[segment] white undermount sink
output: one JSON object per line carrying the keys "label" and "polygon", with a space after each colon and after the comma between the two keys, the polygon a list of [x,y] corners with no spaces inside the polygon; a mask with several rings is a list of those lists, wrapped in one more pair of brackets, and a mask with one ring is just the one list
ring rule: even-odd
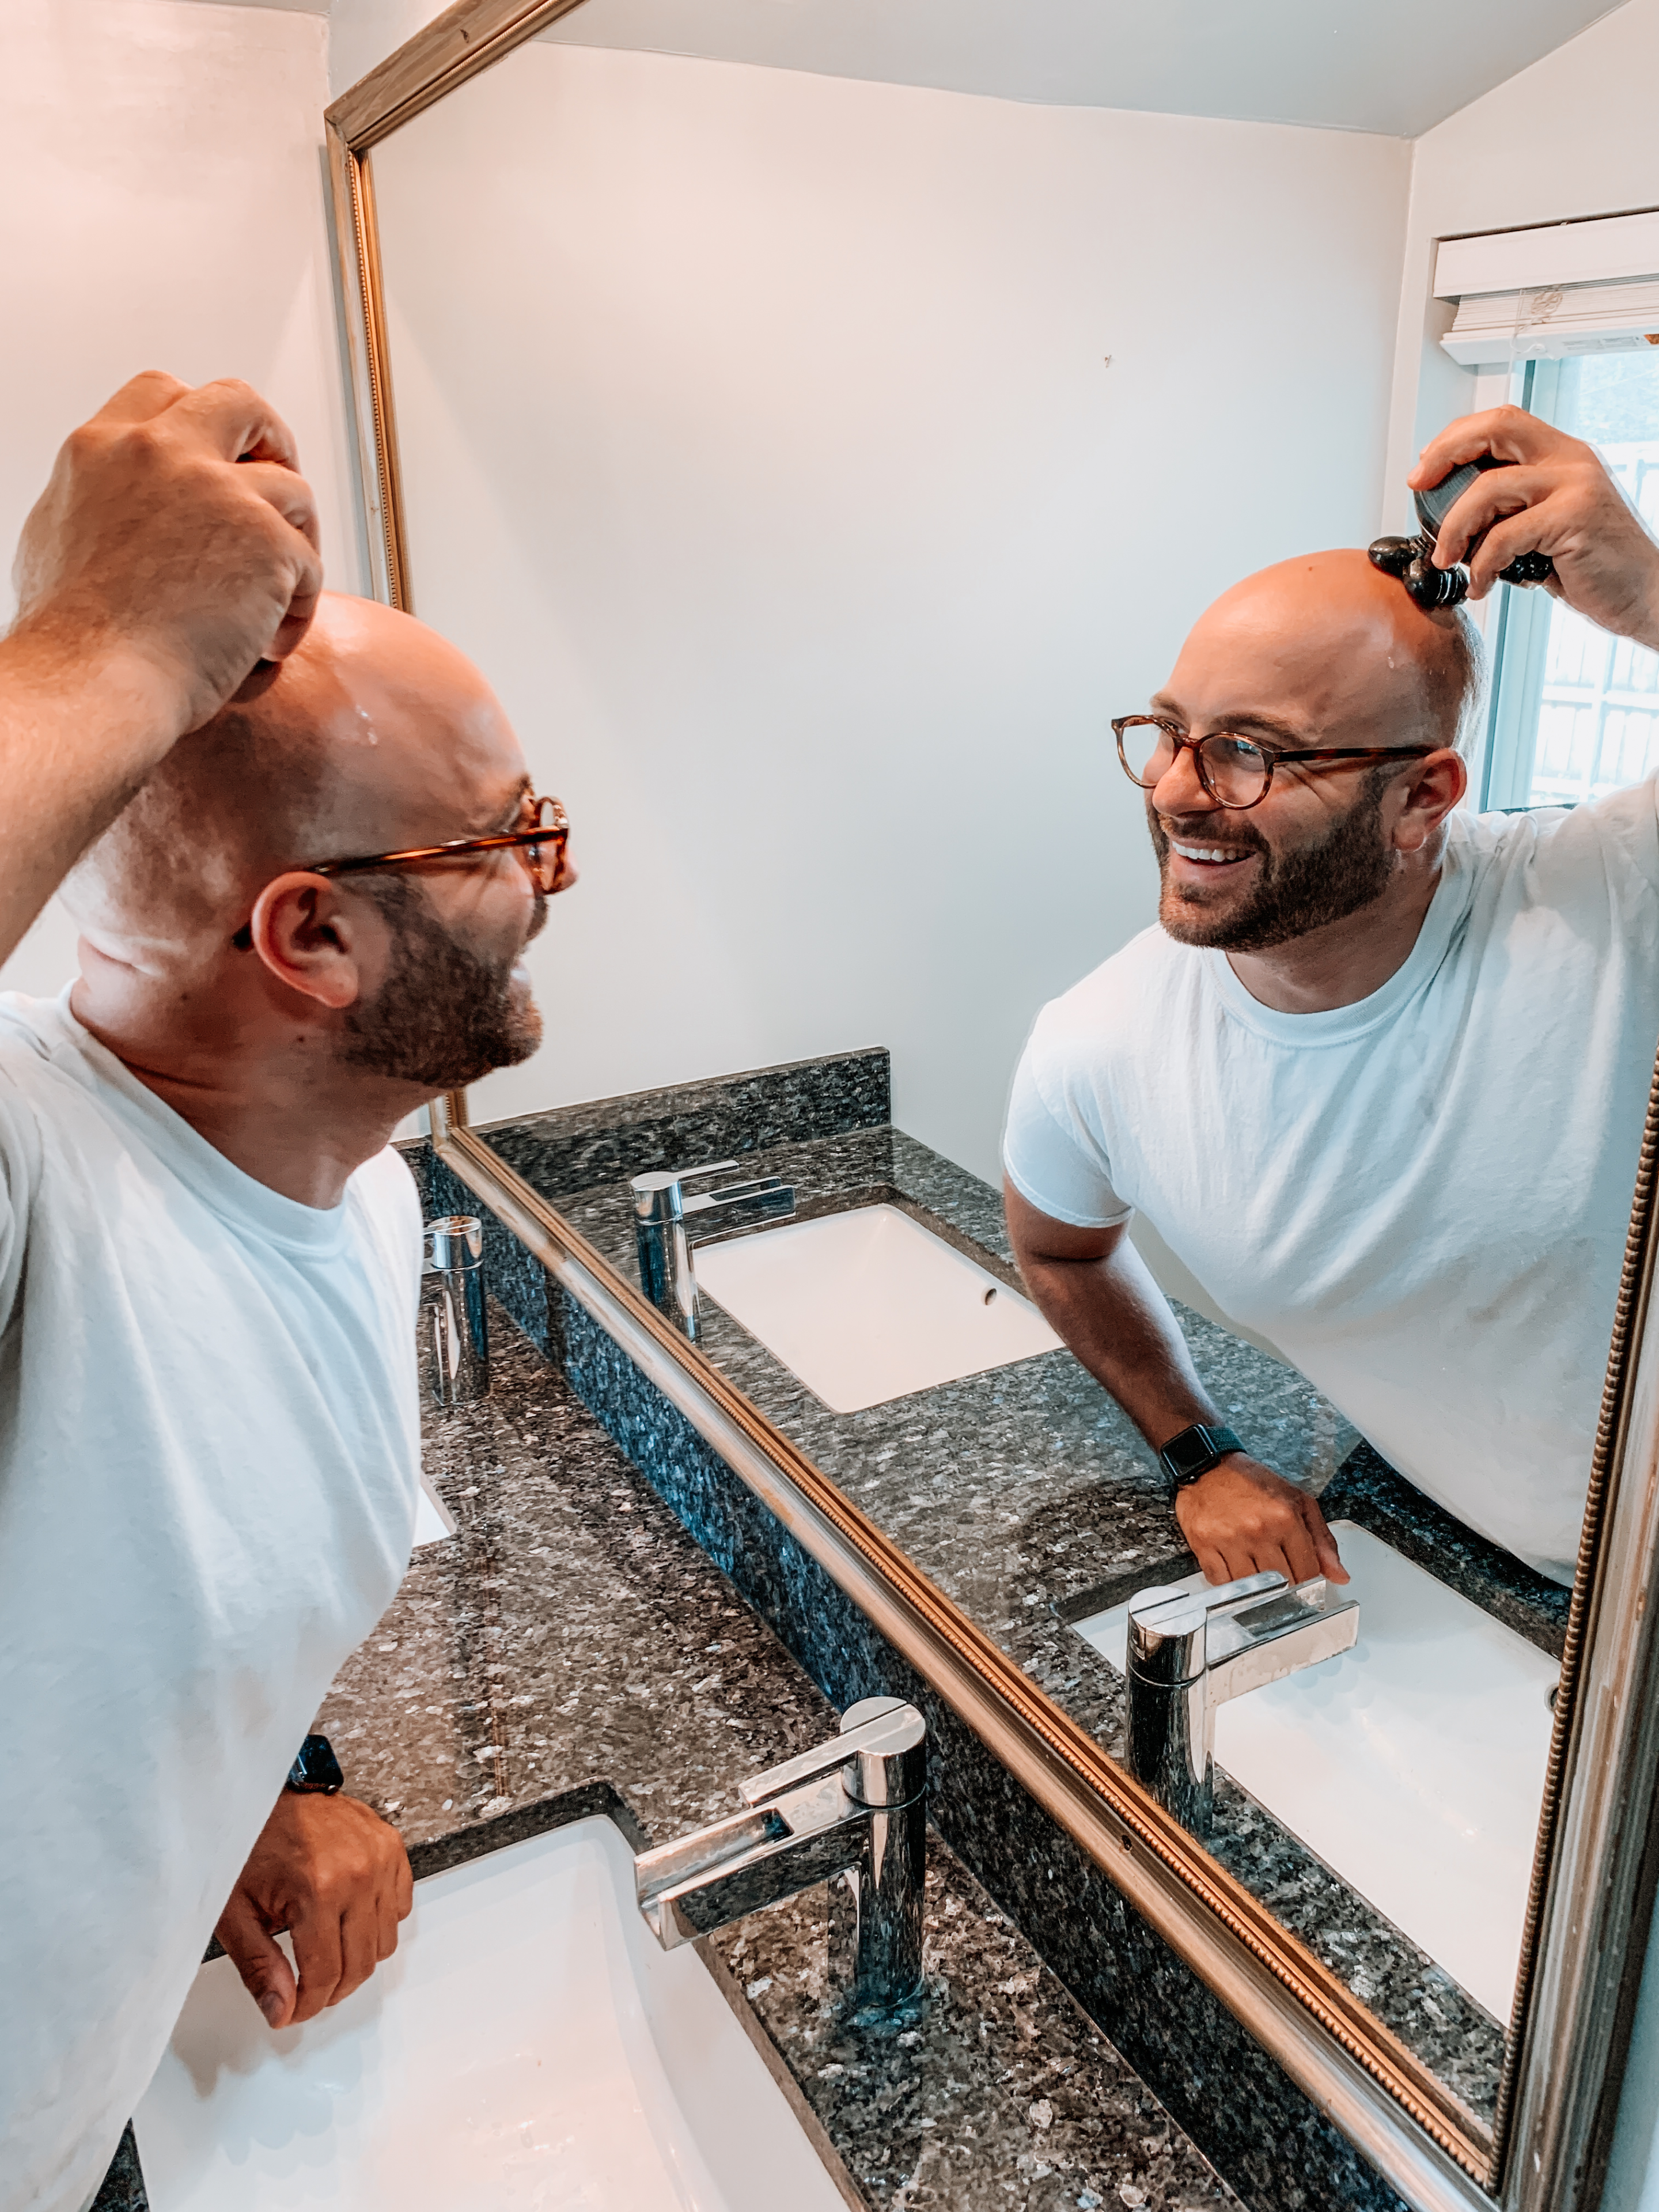
{"label": "white undermount sink", "polygon": [[[1359,1603],[1359,1639],[1349,1651],[1219,1706],[1215,1712],[1216,1763],[1502,2021],[1511,2008],[1553,1719],[1550,1700],[1559,1664],[1358,1525],[1341,1520],[1331,1525]],[[1125,1669],[1127,1602],[1077,1624],[1079,1631],[1121,1674]],[[1200,1573],[1181,1586],[1203,1587]]]}
{"label": "white undermount sink", "polygon": [[1030,1302],[893,1205],[879,1204],[817,1218],[696,1248],[693,1263],[701,1293],[719,1304],[836,1413],[849,1413],[1051,1351],[1060,1341]]}
{"label": "white undermount sink", "polygon": [[845,2212],[844,2200],[735,2014],[693,1948],[662,1952],[636,1910],[632,1855],[612,1822],[592,1817],[422,1881],[396,1956],[350,1998],[302,2027],[270,2034],[226,1959],[201,1968],[158,2073],[134,2118],[152,2212],[284,2212],[325,2205],[348,2212]]}

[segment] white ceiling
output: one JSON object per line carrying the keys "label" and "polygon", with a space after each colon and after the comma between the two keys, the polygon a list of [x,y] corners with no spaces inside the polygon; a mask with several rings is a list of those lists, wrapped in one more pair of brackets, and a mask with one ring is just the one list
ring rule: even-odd
{"label": "white ceiling", "polygon": [[1054,104],[1105,106],[1331,126],[1413,137],[1613,11],[1607,0],[588,0],[542,35],[558,43],[669,52]]}

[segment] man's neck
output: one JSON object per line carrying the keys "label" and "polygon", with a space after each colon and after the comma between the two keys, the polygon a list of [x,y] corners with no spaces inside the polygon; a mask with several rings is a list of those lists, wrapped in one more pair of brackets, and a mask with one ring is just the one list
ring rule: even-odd
{"label": "man's neck", "polygon": [[75,1018],[140,1081],[243,1173],[297,1203],[325,1211],[340,1204],[350,1174],[384,1148],[411,1103],[387,1085],[384,1099],[368,1096],[360,1071],[338,1071],[322,1041],[264,1052],[255,1059],[245,1051],[154,1038],[143,1027],[104,1019],[83,979],[70,996]]}
{"label": "man's neck", "polygon": [[1438,866],[1398,877],[1381,898],[1352,915],[1263,952],[1229,952],[1229,963],[1246,990],[1258,1002],[1275,1012],[1296,1014],[1327,1012],[1358,1003],[1382,988],[1411,956],[1441,878]]}

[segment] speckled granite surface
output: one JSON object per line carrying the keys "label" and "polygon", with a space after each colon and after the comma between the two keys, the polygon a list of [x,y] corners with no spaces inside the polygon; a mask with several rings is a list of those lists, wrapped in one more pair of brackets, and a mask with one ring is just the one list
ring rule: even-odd
{"label": "speckled granite surface", "polygon": [[[732,1812],[735,1782],[833,1734],[836,1713],[594,1419],[498,1312],[492,1398],[481,1407],[428,1419],[428,1466],[459,1527],[454,1540],[423,1548],[380,1626],[342,1673],[318,1721],[338,1749],[352,1790],[400,1826],[418,1875],[592,1812],[613,1817],[636,1849]],[[912,2015],[881,2030],[851,2027],[839,2002],[848,1916],[839,1884],[757,1916],[712,1940],[723,1984],[756,2018],[789,2083],[868,2205],[915,2212],[1129,2205],[1175,2212],[1237,2201],[1185,2135],[939,1838],[930,1835],[926,1996]],[[129,2143],[99,2199],[98,2212],[144,2212],[142,2184]]]}
{"label": "speckled granite surface", "polygon": [[[1069,1622],[1192,1565],[1149,1451],[1116,1403],[1063,1350],[845,1416],[832,1413],[763,1346],[706,1298],[704,1350],[931,1577],[1115,1756],[1121,1753],[1123,1701],[1121,1677],[1073,1632]],[[1221,1778],[1212,1844],[1216,1856],[1375,2011],[1481,2120],[1491,2120],[1501,2069],[1504,2028],[1436,1963],[1246,1794]],[[1336,1471],[1355,1441],[1334,1410],[1295,1372],[1184,1308],[1180,1315],[1205,1381],[1256,1453],[1360,1520],[1534,1640],[1558,1649],[1565,1595],[1454,1522],[1362,1446]],[[884,1125],[741,1150],[745,1173],[781,1175],[794,1185],[802,1217],[883,1200],[899,1205],[1017,1285],[998,1193],[899,1132]],[[635,1265],[626,1182],[556,1193],[565,1215],[625,1273]],[[531,1123],[514,1139],[519,1170],[539,1185]]]}
{"label": "speckled granite surface", "polygon": [[[756,1610],[772,1626],[836,1710],[879,1690],[908,1698],[927,1711],[935,1753],[931,1813],[954,1850],[1237,2191],[1262,2212],[1305,2212],[1310,2206],[1399,2212],[1400,2200],[1124,1899],[1102,1871],[1027,1796],[606,1335],[546,1277],[498,1223],[485,1220],[492,1280],[533,1337]],[[410,1156],[431,1208],[446,1210],[474,1201],[430,1153]],[[1077,1651],[1088,1648],[1040,1605],[1028,1617]]]}

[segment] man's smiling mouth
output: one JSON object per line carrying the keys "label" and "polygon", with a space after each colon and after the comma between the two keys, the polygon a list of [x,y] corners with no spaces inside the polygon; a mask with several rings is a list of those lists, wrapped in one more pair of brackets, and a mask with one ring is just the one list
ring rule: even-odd
{"label": "man's smiling mouth", "polygon": [[1187,844],[1170,838],[1170,848],[1183,858],[1194,861],[1212,865],[1224,865],[1236,863],[1251,857],[1249,852],[1228,851],[1222,848]]}

